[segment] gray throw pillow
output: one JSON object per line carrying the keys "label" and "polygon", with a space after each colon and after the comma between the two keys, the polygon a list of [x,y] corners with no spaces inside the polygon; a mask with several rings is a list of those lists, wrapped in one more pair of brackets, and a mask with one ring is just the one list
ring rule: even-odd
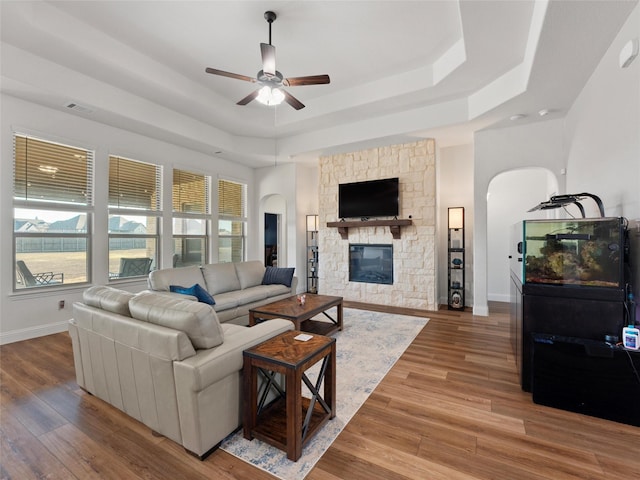
{"label": "gray throw pillow", "polygon": [[262,283],[264,285],[278,284],[282,284],[288,287],[291,287],[292,280],[295,268],[291,268],[271,267],[270,266],[266,268]]}

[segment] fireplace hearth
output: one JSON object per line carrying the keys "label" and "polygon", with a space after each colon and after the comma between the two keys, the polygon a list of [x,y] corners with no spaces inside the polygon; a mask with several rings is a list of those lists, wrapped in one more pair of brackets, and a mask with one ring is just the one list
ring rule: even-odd
{"label": "fireplace hearth", "polygon": [[393,285],[393,245],[371,244],[349,244],[349,281],[356,282]]}

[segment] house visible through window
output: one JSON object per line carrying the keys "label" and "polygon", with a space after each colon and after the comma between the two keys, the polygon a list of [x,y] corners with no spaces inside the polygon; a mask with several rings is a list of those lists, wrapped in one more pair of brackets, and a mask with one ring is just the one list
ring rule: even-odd
{"label": "house visible through window", "polygon": [[109,156],[109,223],[108,227],[109,243],[109,278],[113,281],[125,278],[145,276],[157,265],[159,238],[159,223],[162,214],[161,203],[162,167],[156,165],[114,156]]}
{"label": "house visible through window", "polygon": [[93,152],[85,149],[52,142],[17,133],[14,136],[14,179],[13,186],[14,226],[13,230],[15,267],[14,290],[76,284],[89,282],[91,223],[93,172]]}
{"label": "house visible through window", "polygon": [[208,262],[210,219],[211,210],[210,205],[210,185],[211,181],[209,176],[177,169],[173,169],[172,204],[173,214],[174,266],[201,265]]}
{"label": "house visible through window", "polygon": [[246,185],[228,180],[219,180],[218,183],[218,218],[219,262],[239,262],[245,260],[246,214]]}

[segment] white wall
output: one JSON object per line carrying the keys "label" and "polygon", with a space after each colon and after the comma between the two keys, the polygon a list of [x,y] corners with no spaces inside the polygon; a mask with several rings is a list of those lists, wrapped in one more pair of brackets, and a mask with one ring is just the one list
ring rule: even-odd
{"label": "white wall", "polygon": [[[630,221],[630,233],[635,291],[636,297],[640,299],[640,57],[627,68],[622,70],[618,65],[619,52],[629,40],[640,38],[640,4],[632,13],[573,105],[566,118],[565,138],[567,161],[567,193],[589,192],[602,197],[606,216],[624,216]],[[588,214],[596,215],[591,202],[584,201],[585,207],[589,206]]]}
{"label": "white wall", "polygon": [[[306,245],[305,229],[306,225],[305,215],[313,212],[306,209],[308,208],[303,198],[309,197],[308,202],[314,203],[314,198],[317,199],[317,182],[311,186],[307,185],[298,185],[298,182],[305,178],[304,172],[311,170],[310,174],[313,178],[313,168],[302,166],[293,163],[261,168],[256,170],[256,195],[259,202],[272,195],[280,195],[284,198],[286,205],[285,211],[281,218],[281,233],[284,237],[286,244],[282,263],[279,255],[278,267],[296,267],[295,274],[298,278],[298,291],[306,291],[306,253],[305,249]],[[259,210],[260,222],[263,222],[264,209]],[[262,252],[262,243],[258,247]]]}
{"label": "white wall", "polygon": [[624,44],[631,39],[640,37],[640,6],[637,6],[616,38],[567,115],[565,137],[567,157],[567,191],[571,193],[581,191],[595,193],[602,198],[607,216],[626,216],[631,219],[640,218],[640,57],[624,70],[618,66],[618,55]]}
{"label": "white wall", "polygon": [[[497,174],[514,168],[535,166],[548,169],[559,181],[558,193],[594,193],[602,198],[607,216],[624,216],[630,220],[633,270],[636,296],[640,297],[640,125],[640,58],[625,70],[618,67],[618,56],[621,48],[630,39],[640,37],[640,6],[637,6],[605,55],[564,119],[509,128],[477,132],[475,139],[475,158],[474,199],[476,219],[475,226],[475,295],[474,313],[485,314],[491,263],[487,262],[490,247],[487,241],[487,205],[485,196],[489,182]],[[584,200],[587,216],[598,216],[594,202]],[[561,168],[566,168],[566,178],[560,175]],[[489,238],[494,241],[493,233]]]}
{"label": "white wall", "polygon": [[438,149],[437,159],[437,209],[438,213],[437,226],[437,255],[438,259],[437,268],[437,296],[440,304],[445,306],[448,302],[447,278],[447,230],[448,226],[447,207],[465,207],[465,288],[465,306],[473,306],[473,287],[474,283],[473,266],[473,250],[474,212],[473,201],[474,155],[473,144]]}
{"label": "white wall", "polygon": [[474,315],[488,315],[488,281],[490,265],[488,263],[487,201],[486,197],[491,180],[497,175],[503,172],[520,168],[537,167],[547,169],[558,178],[560,194],[564,191],[563,177],[559,176],[561,169],[566,167],[563,156],[563,120],[552,120],[505,128],[483,131],[475,133],[474,188],[474,211],[475,215],[474,234]]}
{"label": "white wall", "polygon": [[546,211],[526,212],[530,209],[541,202],[549,199],[551,195],[557,193],[557,183],[555,177],[548,170],[537,168],[525,168],[501,173],[492,179],[488,188],[487,199],[487,235],[490,240],[487,245],[488,279],[487,296],[490,301],[510,302],[510,267],[508,255],[514,250],[509,245],[512,226],[524,219],[547,218],[547,212],[555,212],[556,210]]}
{"label": "white wall", "polygon": [[[95,167],[96,183],[95,188],[96,220],[94,224],[94,239],[92,264],[93,284],[106,284],[108,279],[107,224],[106,206],[107,202],[108,155],[113,154],[163,165],[165,193],[171,187],[171,171],[174,166],[211,175],[215,181],[220,177],[241,181],[248,184],[250,207],[254,206],[254,170],[170,144],[104,125],[76,115],[35,105],[3,94],[0,98],[0,142],[1,146],[0,185],[0,262],[4,267],[0,273],[0,344],[66,330],[66,321],[72,316],[71,304],[81,299],[81,293],[87,286],[47,289],[43,291],[13,293],[13,276],[12,217],[13,166],[12,135],[14,131],[38,135],[43,138],[88,148],[95,151],[96,163]],[[255,253],[259,235],[256,222],[249,226],[248,251]],[[164,231],[171,231],[170,195],[165,195],[163,206],[166,213],[163,219]],[[171,238],[167,236],[163,244],[162,260],[164,265],[171,265],[172,249]],[[138,291],[146,287],[146,281],[130,281],[117,284],[124,289]],[[66,300],[66,308],[58,311],[58,300]],[[217,260],[217,243],[214,244],[213,262]],[[255,215],[255,208],[251,208],[248,214]],[[212,218],[217,219],[217,211]]]}
{"label": "white wall", "polygon": [[319,215],[319,171],[318,164],[312,165],[298,165],[296,178],[298,223],[299,246],[297,253],[297,274],[300,280],[298,290],[303,292],[307,290],[307,257],[306,244],[307,240],[306,233],[306,215]]}

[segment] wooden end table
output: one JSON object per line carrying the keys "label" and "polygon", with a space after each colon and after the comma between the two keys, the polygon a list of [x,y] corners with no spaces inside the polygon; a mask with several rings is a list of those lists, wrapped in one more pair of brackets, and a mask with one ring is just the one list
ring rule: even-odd
{"label": "wooden end table", "polygon": [[[249,310],[249,326],[255,325],[258,319],[265,320],[277,318],[282,318],[290,320],[294,323],[296,330],[323,335],[327,335],[343,329],[343,297],[313,294],[307,293],[305,305],[299,305],[296,295]],[[312,318],[321,313],[330,320],[330,322],[318,321]],[[336,306],[336,318],[331,317],[326,311]]]}
{"label": "wooden end table", "polygon": [[[295,340],[302,332],[293,330],[286,332],[244,351],[243,380],[244,384],[243,407],[243,427],[244,437],[249,440],[257,438],[285,451],[288,459],[296,461],[301,457],[303,445],[329,420],[336,416],[336,342],[334,338],[314,334],[308,341]],[[315,385],[307,378],[305,371],[320,361],[323,361]],[[279,396],[272,402],[266,405],[266,400],[272,388]],[[312,395],[311,400],[302,396],[302,382],[306,385]],[[277,374],[283,374],[286,380],[285,391],[277,382]],[[262,386],[258,388],[258,375],[264,379]],[[319,390],[324,380],[324,396],[321,396]]]}

